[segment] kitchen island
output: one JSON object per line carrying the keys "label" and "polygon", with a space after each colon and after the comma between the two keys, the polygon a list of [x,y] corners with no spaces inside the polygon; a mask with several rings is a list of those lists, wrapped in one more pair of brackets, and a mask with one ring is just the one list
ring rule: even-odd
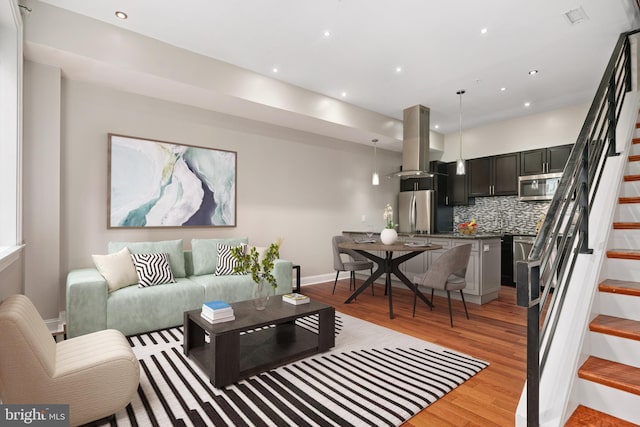
{"label": "kitchen island", "polygon": [[[407,261],[401,265],[401,272],[411,280],[415,274],[419,274],[428,270],[431,265],[436,259],[450,248],[465,244],[471,244],[472,248],[466,278],[467,285],[463,292],[467,302],[478,304],[484,304],[497,298],[501,285],[501,234],[483,233],[472,235],[465,235],[452,232],[450,233],[428,234],[415,234],[399,233],[399,240],[403,242],[422,242],[442,246],[442,249],[428,251]],[[343,235],[347,236],[356,241],[367,238],[366,233],[361,231],[343,231]],[[439,296],[447,296],[445,291],[435,291]],[[450,295],[454,298],[460,298],[457,292]],[[379,238],[379,233],[374,233],[375,237]],[[381,252],[380,256],[384,256]]]}

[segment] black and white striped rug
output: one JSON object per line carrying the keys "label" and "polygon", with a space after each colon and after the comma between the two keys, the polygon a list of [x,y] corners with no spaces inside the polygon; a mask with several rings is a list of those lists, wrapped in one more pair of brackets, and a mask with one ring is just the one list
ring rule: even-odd
{"label": "black and white striped rug", "polygon": [[[313,356],[250,378],[222,389],[217,389],[210,384],[208,376],[194,363],[184,357],[182,346],[182,327],[131,337],[129,341],[141,363],[141,377],[137,396],[127,408],[116,414],[114,423],[119,426],[294,426],[399,426],[414,415],[489,365],[485,362],[341,313],[336,313],[336,346],[329,352]],[[315,328],[316,318],[306,318],[301,321],[310,329]]]}

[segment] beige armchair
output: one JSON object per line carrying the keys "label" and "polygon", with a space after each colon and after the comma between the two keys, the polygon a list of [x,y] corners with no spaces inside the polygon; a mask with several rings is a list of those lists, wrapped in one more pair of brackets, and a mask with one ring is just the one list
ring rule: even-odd
{"label": "beige armchair", "polygon": [[119,331],[105,330],[56,343],[39,313],[30,300],[25,295],[13,295],[0,304],[0,400],[5,404],[69,404],[70,425],[79,425],[110,416],[125,407],[135,395],[139,382],[139,363],[125,337]]}

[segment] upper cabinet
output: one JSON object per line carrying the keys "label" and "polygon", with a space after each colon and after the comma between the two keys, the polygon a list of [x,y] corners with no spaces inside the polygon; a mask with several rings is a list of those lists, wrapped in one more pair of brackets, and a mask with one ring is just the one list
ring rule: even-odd
{"label": "upper cabinet", "polygon": [[445,205],[449,206],[460,205],[466,205],[469,203],[468,198],[467,175],[456,175],[456,162],[446,163],[446,172],[447,176],[446,183],[446,188]]}
{"label": "upper cabinet", "polygon": [[573,145],[567,145],[559,146],[522,152],[521,159],[520,175],[533,175],[547,173],[563,172],[565,166]]}
{"label": "upper cabinet", "polygon": [[507,154],[473,159],[467,161],[469,180],[469,197],[491,196],[504,195],[517,195],[518,191],[518,178],[520,170],[520,153],[511,153]]}

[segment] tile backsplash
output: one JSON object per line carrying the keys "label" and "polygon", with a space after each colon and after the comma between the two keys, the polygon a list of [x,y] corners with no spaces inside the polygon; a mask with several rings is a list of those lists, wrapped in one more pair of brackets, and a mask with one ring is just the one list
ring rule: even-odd
{"label": "tile backsplash", "polygon": [[459,224],[475,218],[478,224],[478,232],[492,232],[514,234],[536,234],[536,225],[542,215],[546,213],[550,204],[550,201],[538,202],[527,202],[519,201],[517,196],[497,196],[493,197],[475,197],[475,205],[463,206],[455,206],[453,213],[454,228]]}

